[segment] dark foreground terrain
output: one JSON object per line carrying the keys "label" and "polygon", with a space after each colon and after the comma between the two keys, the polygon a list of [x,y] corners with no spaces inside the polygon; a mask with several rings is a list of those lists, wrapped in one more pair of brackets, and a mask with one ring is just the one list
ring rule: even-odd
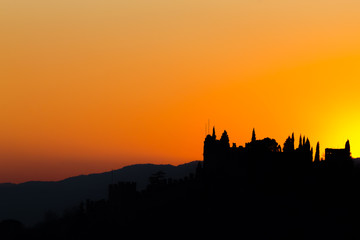
{"label": "dark foreground terrain", "polygon": [[207,180],[200,171],[195,174],[181,180],[162,179],[160,174],[156,175],[147,189],[140,192],[135,190],[133,183],[121,183],[112,186],[114,191],[107,200],[93,201],[87,201],[66,212],[60,217],[49,214],[45,221],[32,228],[24,228],[18,221],[5,221],[0,224],[0,229],[3,237],[10,239],[24,239],[29,237],[39,239],[83,239],[111,237],[118,239],[132,237],[157,237],[166,238],[195,236],[200,237],[223,236],[230,236],[238,238],[275,239],[281,238],[296,239],[352,239],[360,237],[359,231],[360,217],[359,172],[356,170],[341,179],[331,173],[321,172],[321,169],[315,169],[299,181],[286,174],[287,181],[274,177],[265,182],[239,181],[228,179]]}

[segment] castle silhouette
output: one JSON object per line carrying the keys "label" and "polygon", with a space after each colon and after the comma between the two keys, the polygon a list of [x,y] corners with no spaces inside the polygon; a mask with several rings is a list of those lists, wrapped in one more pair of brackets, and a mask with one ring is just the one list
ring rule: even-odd
{"label": "castle silhouette", "polygon": [[262,181],[267,181],[282,175],[286,181],[288,177],[297,178],[308,174],[315,169],[325,169],[338,173],[346,174],[351,172],[353,168],[353,163],[350,150],[350,146],[349,139],[346,143],[344,149],[337,149],[325,148],[325,158],[320,162],[319,153],[319,142],[317,146],[314,160],[313,155],[313,149],[308,138],[300,136],[298,148],[295,148],[295,139],[293,134],[287,138],[282,149],[275,139],[265,138],[261,140],[256,139],[255,129],[253,129],[251,141],[245,144],[245,147],[241,146],[237,147],[235,142],[230,148],[229,138],[226,129],[222,134],[220,139],[217,139],[214,126],[212,135],[208,134],[205,139],[204,143],[203,160],[203,167],[206,178],[210,181],[222,179],[238,179],[243,180],[251,178],[255,181],[257,177]]}

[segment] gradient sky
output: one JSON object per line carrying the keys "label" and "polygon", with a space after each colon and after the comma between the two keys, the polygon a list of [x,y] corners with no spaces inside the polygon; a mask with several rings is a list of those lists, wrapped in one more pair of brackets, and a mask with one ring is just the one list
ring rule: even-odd
{"label": "gradient sky", "polygon": [[308,136],[313,146],[320,140],[321,156],[325,147],[343,147],[349,138],[353,157],[360,157],[360,13],[360,1],[356,0],[245,0],[101,0],[0,0],[0,182],[21,182],[31,180],[57,180],[74,175],[105,171],[136,163],[161,163],[178,164],[201,159],[206,124],[209,118],[211,126],[215,125],[218,137],[225,128],[229,132],[230,141],[242,145],[249,140],[254,126],[258,138],[273,137],[282,145],[288,135],[294,132],[297,140],[301,134]]}

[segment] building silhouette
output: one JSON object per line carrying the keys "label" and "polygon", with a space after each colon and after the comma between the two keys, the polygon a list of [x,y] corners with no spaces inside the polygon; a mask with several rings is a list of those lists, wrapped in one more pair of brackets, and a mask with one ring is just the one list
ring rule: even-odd
{"label": "building silhouette", "polygon": [[300,136],[299,147],[294,150],[294,134],[286,140],[283,152],[281,147],[275,139],[267,138],[256,140],[255,129],[253,129],[251,141],[245,144],[245,147],[241,146],[237,147],[235,143],[230,147],[228,134],[225,130],[220,139],[216,139],[215,126],[212,135],[207,135],[204,142],[203,160],[204,164],[204,171],[209,179],[220,177],[241,177],[245,175],[258,174],[256,175],[270,174],[271,172],[284,174],[297,168],[300,171],[307,171],[312,167],[313,155],[313,151],[310,145],[310,139]]}

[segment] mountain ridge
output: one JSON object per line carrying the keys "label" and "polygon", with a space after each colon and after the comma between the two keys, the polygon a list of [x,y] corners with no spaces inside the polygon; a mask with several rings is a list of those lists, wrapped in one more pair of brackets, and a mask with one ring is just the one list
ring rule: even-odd
{"label": "mountain ridge", "polygon": [[175,179],[182,178],[190,174],[195,172],[196,167],[200,161],[192,161],[192,162],[181,164],[176,166],[169,164],[137,164],[125,166],[116,170],[99,173],[93,173],[85,175],[80,175],[67,178],[57,181],[30,181],[18,184],[12,183],[0,183],[0,220],[11,219],[19,220],[27,225],[32,225],[42,220],[46,212],[51,211],[59,215],[68,208],[75,206],[88,199],[95,200],[106,199],[108,192],[108,185],[114,182],[127,181],[137,182],[137,190],[145,189],[148,183],[148,178],[154,173],[158,171],[165,171],[165,177]]}

